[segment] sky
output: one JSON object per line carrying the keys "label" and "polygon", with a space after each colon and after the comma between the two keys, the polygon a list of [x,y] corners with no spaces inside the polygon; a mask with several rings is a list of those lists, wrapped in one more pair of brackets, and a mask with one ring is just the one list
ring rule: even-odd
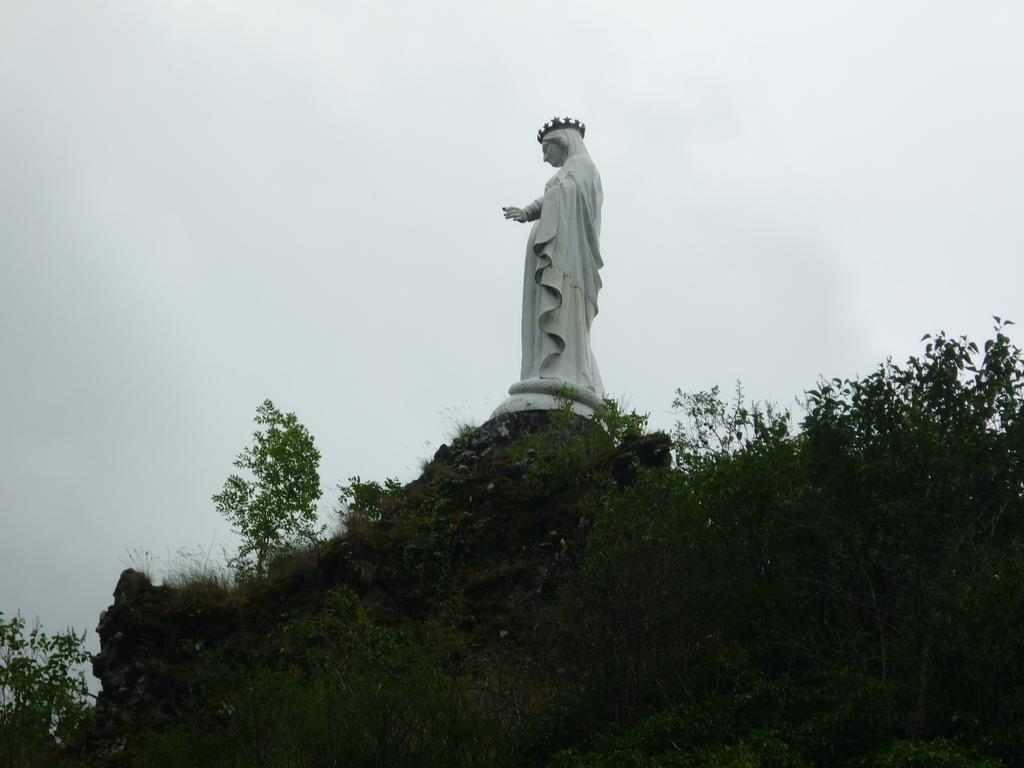
{"label": "sky", "polygon": [[591,340],[608,393],[669,429],[673,394],[742,384],[749,398],[788,407],[823,377],[853,377],[921,351],[921,335],[937,331],[988,339],[995,315],[1024,322],[1024,46],[1024,6],[1017,1],[847,0],[562,2],[451,0],[415,2],[0,0],[0,612],[87,632],[88,648],[98,648],[93,630],[123,568],[148,562],[158,574],[173,567],[180,550],[218,555],[238,542],[211,502],[251,437],[256,407],[268,397],[307,426],[322,453],[323,514],[330,519],[338,485],[349,478],[409,480],[461,422],[483,423],[518,377],[522,268],[528,227],[502,219],[501,206],[530,203],[553,171],[542,163],[535,131],[555,114],[587,122],[587,146],[604,180],[602,294]]}

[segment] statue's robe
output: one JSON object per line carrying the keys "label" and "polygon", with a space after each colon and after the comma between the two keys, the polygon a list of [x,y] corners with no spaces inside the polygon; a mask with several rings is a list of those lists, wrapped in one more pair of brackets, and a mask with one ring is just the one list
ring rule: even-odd
{"label": "statue's robe", "polygon": [[535,220],[528,242],[524,278],[522,325],[522,379],[559,379],[574,388],[590,390],[599,398],[605,394],[590,342],[590,328],[598,310],[598,294],[602,284],[598,270],[603,266],[599,243],[603,192],[598,171],[586,153],[572,154],[546,185],[544,195],[526,207],[527,218]]}

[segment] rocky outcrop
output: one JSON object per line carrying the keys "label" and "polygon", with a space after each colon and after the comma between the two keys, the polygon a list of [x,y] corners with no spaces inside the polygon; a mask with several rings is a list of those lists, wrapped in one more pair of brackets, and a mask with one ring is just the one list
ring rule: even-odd
{"label": "rocky outcrop", "polygon": [[[101,615],[99,625],[100,653],[94,657],[93,670],[102,686],[97,702],[97,751],[116,756],[128,734],[173,723],[205,706],[194,674],[205,654],[214,653],[242,664],[272,663],[280,648],[272,642],[287,617],[317,615],[331,590],[342,586],[355,592],[374,621],[397,623],[426,619],[453,593],[471,599],[473,619],[488,638],[515,633],[516,612],[529,601],[545,599],[566,569],[574,568],[590,524],[577,508],[580,491],[538,471],[573,435],[594,427],[581,418],[564,416],[554,425],[552,412],[522,412],[502,415],[440,447],[419,478],[408,485],[369,529],[350,531],[301,556],[266,579],[231,590],[205,583],[177,589],[153,584],[144,574],[128,569],[119,576],[112,605]],[[646,466],[664,466],[671,458],[666,434],[633,436],[585,454],[586,472],[603,472],[626,485]],[[538,447],[522,449],[521,437],[539,438]],[[444,509],[444,519],[430,517],[435,509]]]}
{"label": "rocky outcrop", "polygon": [[93,671],[102,686],[96,702],[97,738],[106,741],[113,741],[139,727],[172,723],[179,717],[190,693],[189,672],[204,649],[223,642],[239,630],[241,614],[239,606],[224,595],[195,593],[154,585],[147,576],[132,569],[122,571],[114,592],[114,603],[102,613],[96,630],[100,641],[100,652],[93,659]]}

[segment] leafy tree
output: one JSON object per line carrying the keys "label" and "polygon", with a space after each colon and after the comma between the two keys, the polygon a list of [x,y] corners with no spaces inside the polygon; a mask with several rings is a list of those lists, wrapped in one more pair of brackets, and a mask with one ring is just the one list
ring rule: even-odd
{"label": "leafy tree", "polygon": [[80,666],[89,659],[89,654],[83,649],[84,633],[80,636],[71,630],[48,636],[37,623],[27,633],[25,620],[19,615],[6,620],[0,612],[0,752],[5,766],[22,766],[49,765],[55,748],[68,742],[78,731],[88,716],[87,687]]}
{"label": "leafy tree", "polygon": [[259,407],[254,421],[262,428],[253,433],[253,446],[243,449],[234,462],[235,466],[250,473],[254,480],[233,474],[226,480],[222,491],[212,497],[218,511],[244,539],[231,563],[240,578],[264,575],[273,559],[293,550],[297,545],[313,543],[324,529],[317,525],[317,502],[321,495],[318,470],[320,455],[309,432],[297,419],[294,413],[282,414],[268,398]]}
{"label": "leafy tree", "polygon": [[682,418],[675,431],[676,470],[650,469],[629,487],[591,485],[579,508],[592,523],[578,571],[563,576],[555,603],[543,611],[531,652],[539,659],[536,676],[557,674],[554,696],[539,718],[542,750],[562,750],[557,766],[666,765],[879,766],[1022,766],[1024,737],[1024,629],[1024,360],[997,318],[996,333],[982,345],[943,334],[927,337],[923,353],[902,364],[887,362],[862,379],[824,381],[806,394],[806,411],[797,428],[786,411],[721,399],[718,390],[676,397]]}

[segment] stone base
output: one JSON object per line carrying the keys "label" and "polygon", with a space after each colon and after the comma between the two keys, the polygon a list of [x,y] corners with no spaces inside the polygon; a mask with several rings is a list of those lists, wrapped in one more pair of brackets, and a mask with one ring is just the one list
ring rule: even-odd
{"label": "stone base", "polygon": [[537,410],[557,410],[564,406],[567,394],[571,394],[571,410],[578,415],[589,417],[593,415],[595,409],[601,405],[602,401],[593,391],[586,389],[576,389],[566,382],[559,379],[544,379],[537,378],[520,381],[512,385],[509,390],[510,397],[503,402],[491,415],[491,419],[506,413]]}

